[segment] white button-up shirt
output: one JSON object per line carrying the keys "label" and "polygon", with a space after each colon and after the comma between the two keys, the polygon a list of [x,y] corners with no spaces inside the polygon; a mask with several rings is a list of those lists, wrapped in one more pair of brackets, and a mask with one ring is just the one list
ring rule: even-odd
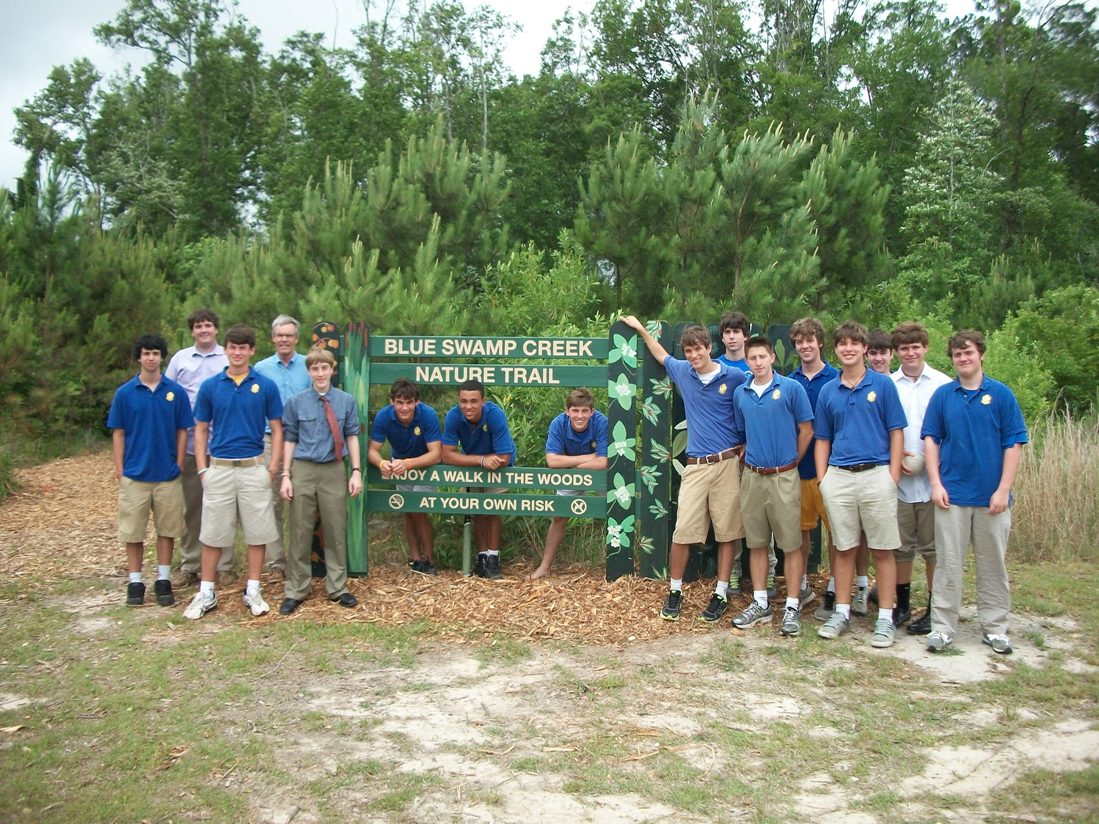
{"label": "white button-up shirt", "polygon": [[[924,443],[920,435],[925,414],[932,395],[937,388],[952,381],[947,375],[925,363],[922,374],[916,379],[908,378],[900,368],[891,375],[899,394],[908,423],[904,431],[904,451],[924,456]],[[931,501],[930,481],[926,471],[912,477],[901,473],[897,499],[904,503],[920,503]]]}

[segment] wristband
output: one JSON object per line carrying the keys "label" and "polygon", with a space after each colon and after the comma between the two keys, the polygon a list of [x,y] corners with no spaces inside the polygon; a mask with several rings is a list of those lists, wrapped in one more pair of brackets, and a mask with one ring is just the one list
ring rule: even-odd
{"label": "wristband", "polygon": [[480,459],[480,468],[484,468],[484,460],[485,456],[481,456]]}
{"label": "wristband", "polygon": [[361,468],[359,467],[352,467],[351,472],[360,472],[361,474]]}
{"label": "wristband", "polygon": [[197,470],[196,475],[200,476],[207,472],[209,468],[210,467],[204,467],[202,468]]}

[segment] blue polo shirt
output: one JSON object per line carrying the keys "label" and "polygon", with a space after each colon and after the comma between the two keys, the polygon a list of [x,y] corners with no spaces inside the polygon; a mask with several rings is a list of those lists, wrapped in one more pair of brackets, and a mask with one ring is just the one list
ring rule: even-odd
{"label": "blue polo shirt", "polygon": [[984,376],[977,390],[965,390],[956,379],[938,388],[932,396],[925,415],[921,435],[932,438],[940,447],[940,477],[953,506],[987,507],[1000,482],[1003,469],[1004,449],[1028,442],[1028,433],[1020,407],[1012,391],[1003,383]]}
{"label": "blue polo shirt", "polygon": [[888,464],[890,459],[890,431],[906,428],[907,420],[896,387],[889,375],[881,374],[867,368],[866,373],[854,389],[849,388],[838,379],[824,385],[820,392],[815,412],[814,434],[816,438],[831,441],[829,465],[841,467],[867,463]]}
{"label": "blue polo shirt", "polygon": [[813,420],[814,415],[804,388],[794,380],[774,374],[772,382],[761,395],[757,395],[750,379],[734,391],[734,426],[738,440],[746,444],[745,462],[755,467],[772,468],[788,465],[797,459],[798,424]]}
{"label": "blue polo shirt", "polygon": [[748,379],[743,372],[718,361],[714,361],[720,371],[708,384],[704,384],[688,361],[677,359],[669,355],[663,362],[668,375],[675,384],[683,400],[688,427],[686,452],[689,457],[701,457],[722,452],[737,444],[733,426],[733,400],[734,390]]}
{"label": "blue polo shirt", "polygon": [[[826,384],[836,379],[840,373],[837,368],[824,361],[824,368],[810,379],[804,373],[800,364],[790,377],[801,385],[805,391],[812,409],[815,413],[820,392]],[[813,443],[811,445],[798,465],[799,475],[803,480],[816,479],[816,472]]]}
{"label": "blue polo shirt", "polygon": [[150,391],[136,375],[116,390],[111,404],[107,422],[108,428],[125,431],[123,475],[135,481],[158,483],[174,480],[181,472],[176,463],[178,430],[186,430],[193,425],[191,407],[185,390],[179,384],[162,376],[155,391]]}
{"label": "blue polo shirt", "polygon": [[388,439],[391,447],[391,456],[395,459],[415,458],[424,455],[428,450],[428,444],[441,441],[442,437],[436,410],[422,402],[417,402],[412,419],[407,426],[398,421],[395,408],[390,403],[376,413],[371,429],[370,440],[381,445]]}
{"label": "blue polo shirt", "polygon": [[569,456],[594,455],[606,458],[608,447],[608,419],[602,412],[594,411],[585,430],[578,432],[573,429],[567,413],[561,413],[552,420],[548,430],[545,448],[545,453]]}
{"label": "blue polo shirt", "polygon": [[751,379],[751,371],[746,359],[734,360],[730,360],[724,353],[716,358],[714,360],[735,368],[739,369],[747,374]]}
{"label": "blue polo shirt", "polygon": [[268,420],[282,420],[283,406],[277,386],[251,368],[239,386],[228,374],[227,368],[220,373],[204,381],[199,389],[194,412],[195,421],[211,423],[212,435],[209,447],[210,456],[223,459],[239,459],[260,456],[264,451],[264,435]]}
{"label": "blue polo shirt", "polygon": [[305,361],[305,356],[295,352],[288,363],[284,364],[276,354],[257,362],[254,367],[255,372],[267,378],[276,384],[283,406],[293,396],[311,387],[312,382]]}
{"label": "blue polo shirt", "polygon": [[460,446],[464,454],[471,455],[505,454],[510,456],[510,465],[514,465],[516,460],[516,450],[504,411],[494,402],[486,401],[483,406],[481,420],[475,425],[466,420],[457,404],[449,410],[444,420],[442,444],[450,446]]}

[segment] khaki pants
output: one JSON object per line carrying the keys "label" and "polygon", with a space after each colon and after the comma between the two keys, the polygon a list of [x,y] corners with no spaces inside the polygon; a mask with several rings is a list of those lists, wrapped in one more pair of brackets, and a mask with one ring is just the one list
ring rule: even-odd
{"label": "khaki pants", "polygon": [[[179,568],[184,571],[198,575],[200,571],[201,543],[199,539],[201,533],[203,486],[197,472],[195,457],[189,454],[185,456],[182,477],[185,518],[185,536],[179,543],[180,563]],[[218,573],[232,571],[234,567],[234,546],[221,547],[221,554],[217,567]]]}
{"label": "khaki pants", "polygon": [[[272,482],[272,502],[278,535],[278,539],[268,544],[266,548],[265,562],[268,567],[286,570],[285,553],[283,545],[284,535],[284,502],[280,496],[281,482],[281,467],[279,467]],[[264,440],[264,464],[269,470],[270,466],[272,447],[269,433]]]}
{"label": "khaki pants", "polygon": [[957,633],[962,597],[964,559],[972,542],[976,576],[978,618],[983,632],[989,635],[1007,635],[1010,606],[1010,589],[1005,563],[1006,551],[1011,524],[1011,509],[996,515],[989,515],[987,507],[967,507],[952,505],[948,509],[937,508],[935,514],[936,567],[934,576],[931,612],[931,629],[953,638]]}
{"label": "khaki pants", "polygon": [[290,504],[290,537],[286,559],[285,597],[303,601],[311,592],[311,551],[316,514],[320,515],[324,536],[324,553],[326,568],[326,591],[329,597],[335,597],[347,591],[346,556],[347,480],[343,461],[338,461],[322,464],[296,459],[292,464],[292,476],[294,496]]}

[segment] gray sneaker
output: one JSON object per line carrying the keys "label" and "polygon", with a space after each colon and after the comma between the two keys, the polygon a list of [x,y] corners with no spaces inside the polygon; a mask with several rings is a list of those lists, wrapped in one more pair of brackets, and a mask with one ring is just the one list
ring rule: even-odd
{"label": "gray sneaker", "polygon": [[771,606],[761,607],[757,601],[753,600],[748,607],[732,620],[731,624],[735,627],[741,629],[746,629],[762,622],[769,622],[773,615],[773,610]]}
{"label": "gray sneaker", "polygon": [[825,621],[833,615],[835,603],[835,592],[825,592],[823,600],[820,606],[815,610],[814,617],[820,621]]}
{"label": "gray sneaker", "polygon": [[886,648],[894,645],[895,631],[895,627],[892,620],[879,617],[875,624],[874,632],[871,639],[871,646],[877,648]]}
{"label": "gray sneaker", "polygon": [[932,652],[942,652],[953,644],[953,640],[950,636],[937,631],[933,631],[927,637],[927,649]]}
{"label": "gray sneaker", "polygon": [[982,638],[982,643],[991,647],[994,652],[999,654],[1006,655],[1011,654],[1013,650],[1009,640],[1006,636],[984,634]]}
{"label": "gray sneaker", "polygon": [[849,629],[850,620],[837,611],[834,611],[828,619],[818,630],[818,637],[825,639],[834,639],[838,637]]}
{"label": "gray sneaker", "polygon": [[787,637],[795,637],[800,634],[801,628],[800,611],[792,607],[786,607],[784,611],[781,627],[781,635]]}
{"label": "gray sneaker", "polygon": [[191,620],[197,620],[203,617],[207,613],[217,607],[217,601],[216,594],[212,593],[208,598],[200,591],[195,594],[190,604],[185,610],[183,614],[184,618]]}
{"label": "gray sneaker", "polygon": [[868,588],[864,587],[860,587],[856,591],[852,598],[851,609],[852,614],[865,617],[868,613]]}
{"label": "gray sneaker", "polygon": [[811,587],[807,585],[799,592],[799,610],[803,609],[815,600],[817,596],[815,592]]}

